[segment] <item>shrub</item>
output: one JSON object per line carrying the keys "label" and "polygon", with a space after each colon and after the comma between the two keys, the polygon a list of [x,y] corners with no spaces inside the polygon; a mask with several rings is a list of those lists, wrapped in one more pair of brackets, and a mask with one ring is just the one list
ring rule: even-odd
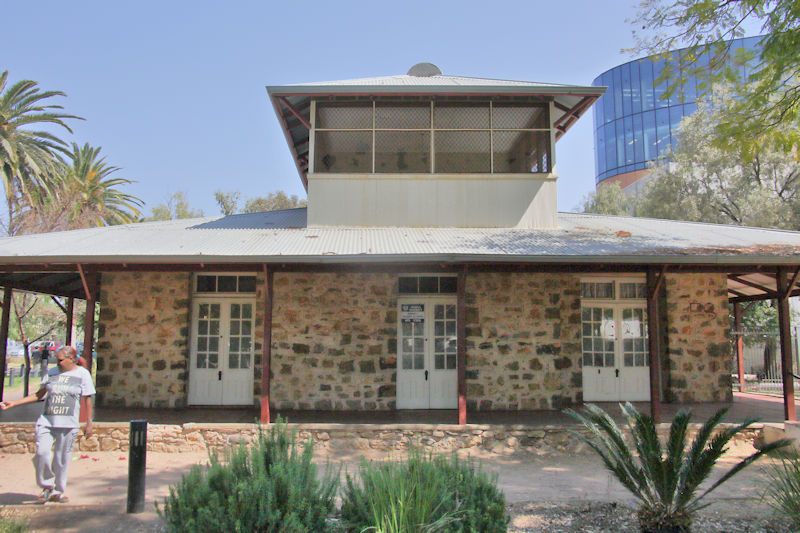
{"label": "shrub", "polygon": [[342,520],[347,530],[352,532],[371,531],[376,533],[469,532],[493,533],[506,531],[507,522],[504,497],[497,487],[496,478],[476,469],[472,461],[463,461],[454,456],[434,456],[412,448],[407,461],[369,462],[363,459],[359,470],[360,485],[348,473],[342,499]]}
{"label": "shrub", "polygon": [[795,456],[781,455],[780,462],[769,466],[766,470],[769,483],[765,489],[765,497],[770,506],[790,520],[796,530],[800,530],[800,457]]}
{"label": "shrub", "polygon": [[328,518],[334,507],[334,497],[338,487],[338,472],[327,471],[320,481],[317,476],[317,468],[312,462],[312,442],[306,441],[300,452],[295,442],[296,433],[280,422],[266,431],[261,431],[255,444],[250,449],[243,445],[225,453],[222,460],[212,453],[208,467],[194,466],[177,484],[170,488],[170,495],[164,500],[163,510],[155,506],[171,532],[268,532],[295,533],[312,531],[323,532],[332,530]]}
{"label": "shrub", "polygon": [[776,441],[740,461],[702,493],[697,495],[700,486],[708,477],[717,461],[727,450],[727,444],[736,434],[750,426],[755,420],[749,419],[738,425],[714,432],[727,410],[720,410],[704,423],[688,450],[686,442],[691,413],[682,409],[673,419],[665,449],[662,449],[655,424],[651,416],[639,413],[629,402],[621,406],[629,427],[633,444],[626,443],[621,430],[609,415],[597,406],[588,404],[580,414],[570,409],[565,411],[590,430],[593,439],[574,432],[575,436],[586,443],[599,455],[606,467],[641,503],[637,515],[641,532],[670,532],[677,533],[690,531],[694,514],[709,504],[700,501],[723,483],[764,454],[788,444],[787,440]]}
{"label": "shrub", "polygon": [[28,529],[28,523],[26,519],[4,516],[0,515],[0,533],[25,533]]}

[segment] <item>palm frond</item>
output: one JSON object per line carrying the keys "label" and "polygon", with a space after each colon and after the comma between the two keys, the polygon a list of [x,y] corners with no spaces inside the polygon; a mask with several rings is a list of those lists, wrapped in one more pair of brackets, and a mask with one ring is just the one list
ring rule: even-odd
{"label": "palm frond", "polygon": [[711,416],[699,429],[687,452],[687,437],[691,413],[682,409],[672,421],[666,442],[663,448],[652,416],[637,411],[629,402],[620,407],[629,427],[631,443],[626,442],[619,427],[609,415],[597,406],[587,404],[581,413],[568,409],[564,411],[589,429],[591,437],[575,432],[575,436],[590,446],[599,456],[604,465],[641,504],[639,515],[643,530],[657,527],[686,527],[691,521],[692,515],[707,505],[702,499],[723,483],[765,454],[787,445],[788,440],[779,441],[763,448],[740,461],[701,494],[697,495],[700,485],[708,478],[719,459],[727,450],[727,445],[734,436],[752,425],[754,420],[750,419],[720,431],[716,431],[727,410],[723,409]]}

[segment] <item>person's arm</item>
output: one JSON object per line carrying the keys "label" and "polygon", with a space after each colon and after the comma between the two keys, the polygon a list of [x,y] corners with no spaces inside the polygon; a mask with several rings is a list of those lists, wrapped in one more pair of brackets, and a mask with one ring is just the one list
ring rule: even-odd
{"label": "person's arm", "polygon": [[86,396],[86,410],[87,420],[85,426],[84,435],[87,437],[91,436],[93,431],[93,425],[92,421],[93,415],[93,396]]}
{"label": "person's arm", "polygon": [[4,410],[21,405],[35,402],[41,400],[46,393],[46,388],[41,388],[35,392],[15,401],[6,401],[0,402],[0,410]]}

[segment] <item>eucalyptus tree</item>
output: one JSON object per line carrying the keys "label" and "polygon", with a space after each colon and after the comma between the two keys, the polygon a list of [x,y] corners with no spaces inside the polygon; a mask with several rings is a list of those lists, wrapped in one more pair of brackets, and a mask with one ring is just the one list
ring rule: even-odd
{"label": "eucalyptus tree", "polygon": [[50,124],[63,128],[72,133],[71,128],[66,124],[67,119],[82,119],[80,117],[62,112],[63,107],[52,102],[54,97],[67,96],[62,91],[41,91],[36,81],[22,80],[8,85],[8,70],[0,73],[0,176],[5,192],[8,215],[9,232],[13,234],[14,218],[22,201],[31,204],[37,202],[49,192],[57,181],[63,168],[63,162],[58,156],[59,152],[68,153],[65,142],[53,133],[37,128],[43,125]]}
{"label": "eucalyptus tree", "polygon": [[738,99],[722,88],[699,102],[697,112],[681,120],[677,148],[668,151],[656,162],[644,193],[636,202],[636,211],[651,217],[658,218],[800,230],[800,166],[796,150],[787,150],[781,140],[798,126],[790,123],[781,124],[760,135],[758,144],[740,143],[732,140],[722,147],[714,141],[714,127],[728,114],[730,107],[738,105]]}
{"label": "eucalyptus tree", "polygon": [[[726,83],[737,87],[738,98],[715,128],[716,142],[722,146],[732,138],[746,145],[757,147],[762,133],[782,124],[797,123],[800,118],[800,13],[797,0],[642,0],[632,23],[637,44],[633,51],[661,55],[676,60],[666,67],[662,76],[671,80],[671,88],[666,91],[679,90],[690,80],[698,80],[697,88],[700,93],[708,93],[715,84]],[[731,39],[744,36],[746,25],[757,25],[764,36],[756,53],[732,47]],[[786,148],[800,143],[800,129],[786,128],[780,131],[781,142]],[[751,66],[749,75],[743,79],[739,73],[739,67],[745,64]],[[673,51],[684,48],[679,55]]]}

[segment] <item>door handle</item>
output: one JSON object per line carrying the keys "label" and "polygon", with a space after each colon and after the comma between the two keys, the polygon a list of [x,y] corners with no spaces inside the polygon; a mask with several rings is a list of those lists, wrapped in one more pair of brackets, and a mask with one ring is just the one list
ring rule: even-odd
{"label": "door handle", "polygon": [[425,379],[427,382],[428,378],[428,370],[425,370],[424,373]]}
{"label": "door handle", "polygon": [[619,376],[619,369],[615,369],[615,377],[618,378]]}
{"label": "door handle", "polygon": [[220,382],[222,377],[222,373],[220,370],[218,373],[218,379]]}

